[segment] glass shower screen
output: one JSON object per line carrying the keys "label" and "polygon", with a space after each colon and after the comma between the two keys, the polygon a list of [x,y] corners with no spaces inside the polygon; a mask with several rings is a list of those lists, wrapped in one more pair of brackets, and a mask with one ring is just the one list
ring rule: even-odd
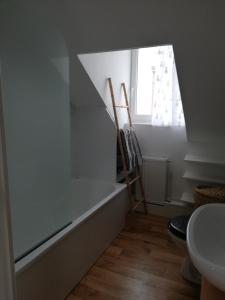
{"label": "glass shower screen", "polygon": [[47,21],[42,18],[32,6],[23,6],[22,2],[16,3],[9,1],[9,4],[4,6],[0,14],[1,29],[0,58],[2,71],[3,97],[3,105],[5,125],[8,172],[13,234],[14,254],[16,260],[18,260],[66,225],[71,221],[71,215],[69,191],[71,182],[70,161],[70,115],[68,71],[68,56],[63,39]]}

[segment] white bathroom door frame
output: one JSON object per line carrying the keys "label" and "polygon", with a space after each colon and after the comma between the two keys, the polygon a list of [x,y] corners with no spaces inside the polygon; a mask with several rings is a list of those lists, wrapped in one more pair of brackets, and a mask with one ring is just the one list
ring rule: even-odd
{"label": "white bathroom door frame", "polygon": [[5,139],[5,135],[3,113],[2,88],[1,71],[0,67],[0,299],[9,300],[15,300],[16,298],[15,269],[13,256],[12,237],[11,225],[10,216],[9,193],[8,183],[7,168],[6,146]]}

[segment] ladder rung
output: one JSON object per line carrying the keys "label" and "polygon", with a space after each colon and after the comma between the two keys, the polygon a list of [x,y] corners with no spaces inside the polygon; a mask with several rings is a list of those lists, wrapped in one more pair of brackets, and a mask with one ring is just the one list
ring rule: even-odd
{"label": "ladder rung", "polygon": [[128,182],[129,186],[130,185],[137,181],[140,177],[141,176],[138,176]]}
{"label": "ladder rung", "polygon": [[119,108],[128,108],[128,106],[126,105],[114,105],[114,107]]}
{"label": "ladder rung", "polygon": [[132,208],[132,210],[134,210],[145,200],[141,199],[143,200],[139,200]]}

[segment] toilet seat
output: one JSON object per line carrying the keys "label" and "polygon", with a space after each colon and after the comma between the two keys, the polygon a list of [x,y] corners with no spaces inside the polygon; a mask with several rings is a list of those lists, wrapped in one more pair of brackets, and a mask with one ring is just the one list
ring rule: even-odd
{"label": "toilet seat", "polygon": [[172,239],[177,245],[185,254],[185,258],[181,267],[181,274],[183,278],[191,282],[196,284],[200,284],[201,282],[201,276],[192,263],[190,258],[186,250],[186,237],[187,227],[190,217],[189,215],[180,215],[182,216],[178,216],[171,218],[168,224],[168,232]]}
{"label": "toilet seat", "polygon": [[168,224],[168,228],[170,232],[176,236],[176,237],[181,239],[185,241],[186,241],[186,234],[188,222],[190,218],[191,217],[187,215],[183,215],[181,216],[177,216],[171,219],[170,220]]}

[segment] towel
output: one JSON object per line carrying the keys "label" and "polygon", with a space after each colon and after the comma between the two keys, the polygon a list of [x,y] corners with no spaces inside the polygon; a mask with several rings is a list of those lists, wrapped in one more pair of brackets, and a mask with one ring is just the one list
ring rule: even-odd
{"label": "towel", "polygon": [[130,171],[133,169],[132,162],[132,157],[130,148],[128,139],[127,135],[125,131],[121,129],[120,132],[121,138],[123,149],[124,154],[126,163],[127,170]]}
{"label": "towel", "polygon": [[139,143],[135,132],[133,128],[130,128],[130,132],[131,134],[134,147],[134,151],[136,155],[136,163],[140,166],[142,166],[143,162],[142,154],[141,151]]}
{"label": "towel", "polygon": [[140,148],[137,137],[134,130],[133,129],[128,127],[129,128],[127,128],[123,130],[121,128],[120,133],[121,139],[124,153],[127,170],[130,171],[134,170],[135,167],[138,167],[142,165],[142,156]]}

